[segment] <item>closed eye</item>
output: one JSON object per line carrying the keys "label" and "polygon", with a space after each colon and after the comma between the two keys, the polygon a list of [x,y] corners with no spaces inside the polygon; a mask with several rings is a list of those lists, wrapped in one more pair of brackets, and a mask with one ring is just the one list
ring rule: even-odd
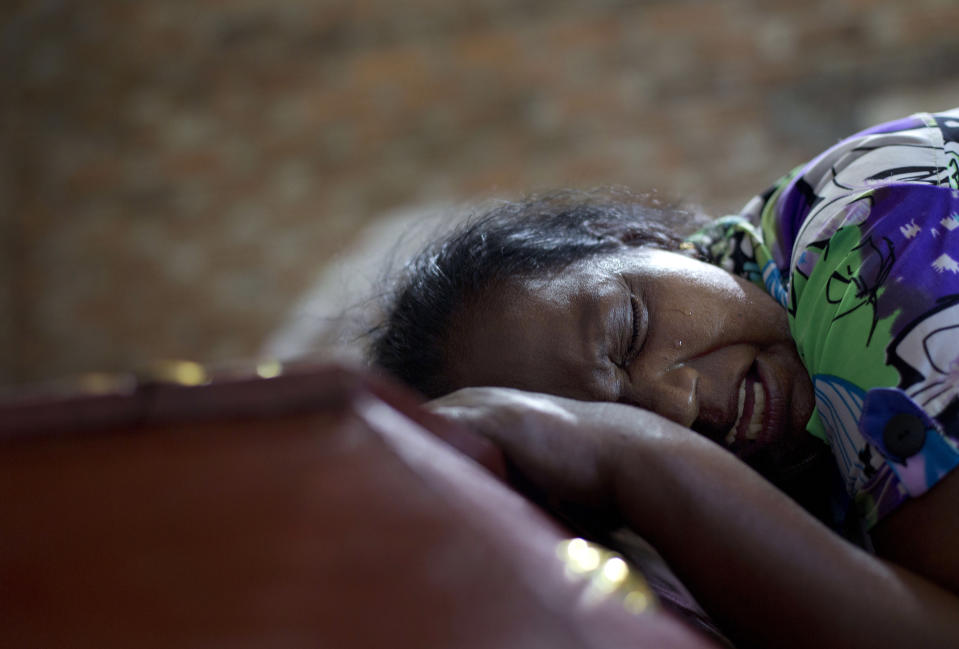
{"label": "closed eye", "polygon": [[644,333],[647,319],[645,311],[641,306],[640,302],[634,294],[630,293],[631,321],[631,328],[632,328],[630,340],[624,359],[624,365],[627,365],[634,360],[641,350],[645,339]]}

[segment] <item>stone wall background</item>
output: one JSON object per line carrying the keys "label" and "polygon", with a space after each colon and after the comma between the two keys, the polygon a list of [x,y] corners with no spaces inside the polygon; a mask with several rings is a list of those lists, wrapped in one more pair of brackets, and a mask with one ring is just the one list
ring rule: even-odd
{"label": "stone wall background", "polygon": [[253,356],[327,264],[338,262],[369,224],[399,209],[563,186],[618,184],[689,198],[715,214],[734,209],[782,172],[858,128],[891,116],[959,105],[959,4],[951,0],[774,0],[765,2],[674,0],[559,2],[536,0],[406,0],[168,0],[148,3],[123,0],[5,1],[0,17],[0,383],[17,383],[86,371],[131,368],[160,357],[215,361]]}

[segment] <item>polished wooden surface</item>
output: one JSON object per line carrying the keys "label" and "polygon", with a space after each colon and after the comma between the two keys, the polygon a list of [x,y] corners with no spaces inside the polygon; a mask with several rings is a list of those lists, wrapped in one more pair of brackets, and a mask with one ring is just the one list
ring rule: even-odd
{"label": "polished wooden surface", "polygon": [[339,370],[329,374],[312,411],[237,419],[229,416],[196,423],[186,420],[143,427],[9,439],[0,445],[0,634],[9,647],[509,647],[706,646],[702,639],[654,606],[631,613],[617,599],[596,600],[555,554],[564,533],[482,467],[438,439],[403,411],[411,408],[407,395],[370,385],[366,378]]}

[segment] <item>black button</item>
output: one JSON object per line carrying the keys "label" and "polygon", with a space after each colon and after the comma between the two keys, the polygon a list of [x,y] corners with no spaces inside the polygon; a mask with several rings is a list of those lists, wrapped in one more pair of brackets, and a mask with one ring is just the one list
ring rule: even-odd
{"label": "black button", "polygon": [[904,459],[912,456],[919,452],[924,445],[926,434],[926,427],[922,420],[914,415],[901,413],[891,417],[884,427],[883,440],[888,452],[896,457]]}

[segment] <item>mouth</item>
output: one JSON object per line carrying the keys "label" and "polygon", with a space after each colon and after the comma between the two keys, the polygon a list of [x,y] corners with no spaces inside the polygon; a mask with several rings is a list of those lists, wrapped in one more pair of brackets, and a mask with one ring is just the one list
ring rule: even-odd
{"label": "mouth", "polygon": [[765,386],[754,365],[741,381],[738,389],[737,406],[737,417],[733,424],[724,437],[724,441],[727,446],[732,446],[738,443],[746,443],[755,442],[762,436],[768,400]]}

